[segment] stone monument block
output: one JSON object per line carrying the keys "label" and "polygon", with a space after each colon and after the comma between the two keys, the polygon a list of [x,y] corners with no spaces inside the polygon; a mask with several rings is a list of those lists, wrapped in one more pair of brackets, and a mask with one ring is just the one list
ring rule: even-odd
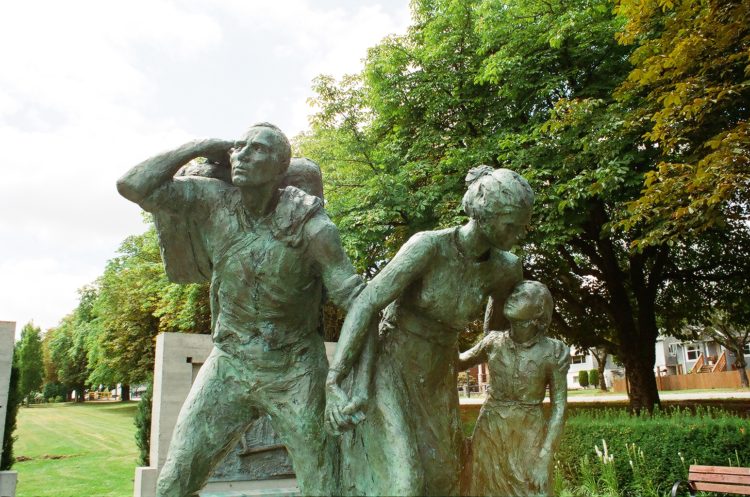
{"label": "stone monument block", "polygon": [[[15,322],[0,321],[0,441],[3,440],[8,401],[10,376],[13,357],[15,334]],[[0,473],[0,497],[14,497],[17,478],[17,473],[13,471],[4,471]],[[0,461],[2,461],[3,454],[0,447]]]}
{"label": "stone monument block", "polygon": [[[163,466],[177,417],[198,372],[212,349],[212,341],[209,335],[177,333],[163,333],[157,336],[154,378],[150,448],[150,458],[152,466],[135,468],[134,497],[153,497],[159,472]],[[267,417],[261,415],[253,424],[242,440],[216,469],[201,495],[205,497],[237,495],[294,495],[297,490],[291,463],[285,449],[270,425]],[[335,349],[335,343],[326,342],[326,352],[330,361]]]}

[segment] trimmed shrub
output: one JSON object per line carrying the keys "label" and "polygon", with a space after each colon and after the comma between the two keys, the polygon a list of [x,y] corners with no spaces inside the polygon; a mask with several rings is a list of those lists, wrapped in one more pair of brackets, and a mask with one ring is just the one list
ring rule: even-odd
{"label": "trimmed shrub", "polygon": [[619,487],[623,495],[636,496],[644,495],[644,487],[648,484],[658,489],[659,495],[664,494],[675,481],[686,478],[688,466],[692,464],[746,466],[750,465],[750,420],[716,409],[704,408],[692,413],[687,410],[674,410],[667,413],[658,411],[652,416],[631,416],[626,411],[612,409],[580,412],[568,419],[556,458],[558,469],[567,481],[575,484],[582,481],[581,462],[585,457],[592,461],[598,460],[595,447],[602,448],[605,440],[616,473]]}
{"label": "trimmed shrub", "polygon": [[136,432],[135,436],[136,444],[139,450],[139,457],[138,462],[139,466],[149,466],[150,460],[149,454],[150,452],[150,435],[152,412],[153,381],[151,380],[142,396],[138,406],[134,422],[136,427]]}
{"label": "trimmed shrub", "polygon": [[599,376],[598,371],[597,369],[593,369],[588,371],[588,384],[594,387],[597,387],[599,383]]}
{"label": "trimmed shrub", "polygon": [[584,370],[582,370],[578,372],[578,381],[580,386],[584,388],[589,386],[589,376],[588,371]]}
{"label": "trimmed shrub", "polygon": [[44,385],[43,392],[45,402],[56,402],[55,399],[59,397],[63,399],[66,397],[67,391],[66,387],[60,383],[53,382],[51,383],[47,383]]}
{"label": "trimmed shrub", "polygon": [[6,471],[10,469],[15,461],[13,453],[13,447],[16,437],[12,436],[17,424],[17,412],[21,399],[19,393],[19,369],[14,366],[11,369],[9,381],[9,389],[4,430],[4,434],[2,442],[2,461],[0,464],[0,471]]}

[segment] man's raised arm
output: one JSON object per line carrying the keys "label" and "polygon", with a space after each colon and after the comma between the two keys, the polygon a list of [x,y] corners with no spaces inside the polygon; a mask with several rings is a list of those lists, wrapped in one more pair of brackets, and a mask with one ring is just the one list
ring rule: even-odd
{"label": "man's raised arm", "polygon": [[124,197],[140,205],[146,199],[158,188],[165,183],[171,180],[174,175],[182,166],[199,157],[205,157],[211,161],[229,166],[229,151],[234,143],[229,141],[217,139],[194,140],[174,149],[154,156],[136,165],[120,178],[117,182],[118,192]]}

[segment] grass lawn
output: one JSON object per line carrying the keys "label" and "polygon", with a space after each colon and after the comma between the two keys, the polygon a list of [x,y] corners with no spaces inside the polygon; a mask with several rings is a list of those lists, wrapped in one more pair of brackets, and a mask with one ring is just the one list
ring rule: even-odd
{"label": "grass lawn", "polygon": [[134,471],[137,459],[137,449],[134,439],[135,427],[133,423],[137,402],[117,403],[51,404],[19,408],[14,452],[17,459],[30,458],[24,461],[17,461],[12,469],[18,472],[17,497],[125,497],[132,495]]}

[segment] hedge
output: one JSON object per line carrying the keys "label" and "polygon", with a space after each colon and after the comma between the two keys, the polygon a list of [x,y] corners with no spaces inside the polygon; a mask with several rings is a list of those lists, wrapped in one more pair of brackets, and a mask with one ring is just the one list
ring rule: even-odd
{"label": "hedge", "polygon": [[589,378],[588,371],[586,370],[582,370],[578,372],[578,377],[579,385],[584,388],[589,386]]}
{"label": "hedge", "polygon": [[153,380],[150,378],[147,388],[143,394],[139,403],[134,421],[136,428],[135,438],[136,444],[139,450],[139,457],[138,462],[139,466],[150,466],[150,435],[152,415]]}
{"label": "hedge", "polygon": [[593,369],[588,371],[588,381],[590,386],[594,387],[598,387],[599,385],[599,376],[598,371],[597,369]]}
{"label": "hedge", "polygon": [[580,481],[581,460],[586,456],[593,461],[597,460],[595,445],[602,449],[603,439],[607,443],[609,454],[613,455],[619,487],[627,495],[638,495],[630,464],[627,446],[633,444],[642,451],[646,464],[639,469],[649,472],[647,476],[663,493],[677,480],[686,478],[689,464],[750,466],[750,420],[716,409],[702,408],[693,413],[687,410],[676,409],[669,412],[657,412],[652,416],[632,416],[622,410],[609,409],[578,412],[567,420],[560,446],[556,456],[557,462],[566,480],[574,483]]}

